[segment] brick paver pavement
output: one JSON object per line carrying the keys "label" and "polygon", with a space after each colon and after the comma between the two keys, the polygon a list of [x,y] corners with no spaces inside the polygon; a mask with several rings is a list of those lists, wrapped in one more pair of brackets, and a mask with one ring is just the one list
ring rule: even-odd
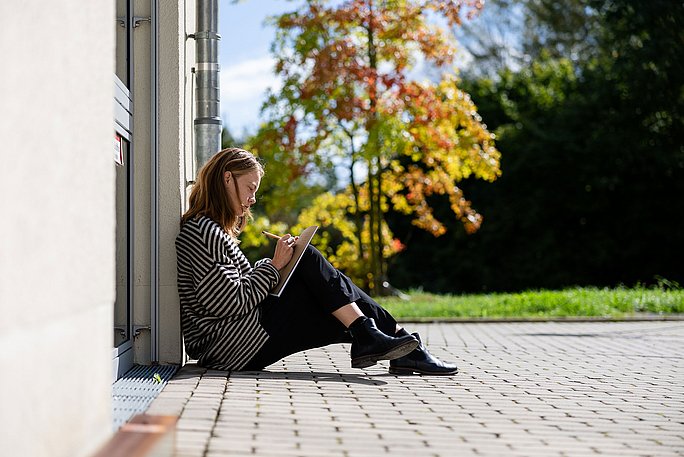
{"label": "brick paver pavement", "polygon": [[618,323],[498,323],[476,324],[406,324],[407,329],[419,331],[433,354],[459,364],[460,373],[450,377],[388,375],[386,362],[365,371],[350,368],[348,345],[335,345],[294,355],[261,372],[229,373],[201,369],[192,363],[185,366],[150,406],[148,414],[178,414],[177,451],[178,457],[240,455],[281,456],[446,456],[469,455],[513,456],[583,456],[587,455],[660,456],[684,455],[684,322],[622,322]]}

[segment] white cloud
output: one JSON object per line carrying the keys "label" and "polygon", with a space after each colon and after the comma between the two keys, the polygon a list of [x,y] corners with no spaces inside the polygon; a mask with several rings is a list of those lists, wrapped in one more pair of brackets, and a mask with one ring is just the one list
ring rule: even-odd
{"label": "white cloud", "polygon": [[271,56],[264,56],[229,65],[222,64],[220,82],[222,118],[232,133],[240,135],[246,130],[254,133],[258,123],[259,111],[267,89],[279,90],[282,84],[273,72],[275,61]]}
{"label": "white cloud", "polygon": [[275,61],[271,56],[266,56],[244,61],[221,68],[221,92],[222,100],[231,101],[242,101],[262,97],[268,87],[276,89],[280,88],[280,82],[275,76],[273,72]]}

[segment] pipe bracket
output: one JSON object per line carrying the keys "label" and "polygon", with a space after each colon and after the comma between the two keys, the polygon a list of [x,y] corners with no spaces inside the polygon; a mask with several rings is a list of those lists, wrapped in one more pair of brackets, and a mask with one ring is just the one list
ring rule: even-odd
{"label": "pipe bracket", "polygon": [[136,28],[142,23],[140,22],[147,22],[151,24],[151,17],[149,16],[146,17],[142,16],[135,16],[132,18],[133,22],[133,27]]}
{"label": "pipe bracket", "polygon": [[200,31],[188,36],[192,36],[195,40],[204,39],[212,39],[221,40],[221,35],[215,32],[209,31]]}
{"label": "pipe bracket", "polygon": [[149,325],[134,325],[133,328],[133,338],[137,338],[141,333],[142,329],[143,330],[151,331],[151,326]]}
{"label": "pipe bracket", "polygon": [[[132,16],[133,29],[139,27],[142,22],[147,22],[151,24],[151,16],[144,17],[146,16]],[[120,16],[115,19],[119,26],[126,28],[126,16]]]}
{"label": "pipe bracket", "polygon": [[197,62],[196,64],[195,71],[220,71],[220,64],[218,63],[206,62]]}

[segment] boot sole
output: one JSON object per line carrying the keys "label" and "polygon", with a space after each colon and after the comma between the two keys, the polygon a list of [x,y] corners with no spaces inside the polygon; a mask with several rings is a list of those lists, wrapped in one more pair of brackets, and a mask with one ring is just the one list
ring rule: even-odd
{"label": "boot sole", "polygon": [[387,352],[379,354],[374,354],[356,358],[351,360],[351,368],[366,368],[374,365],[381,360],[393,360],[404,356],[408,354],[418,347],[420,343],[417,341],[408,341],[408,342],[392,348]]}
{"label": "boot sole", "polygon": [[410,368],[406,368],[390,367],[389,372],[390,374],[399,375],[413,375],[413,374],[437,376],[444,376],[453,375],[458,373],[458,368],[452,371],[444,372],[440,372],[424,371]]}

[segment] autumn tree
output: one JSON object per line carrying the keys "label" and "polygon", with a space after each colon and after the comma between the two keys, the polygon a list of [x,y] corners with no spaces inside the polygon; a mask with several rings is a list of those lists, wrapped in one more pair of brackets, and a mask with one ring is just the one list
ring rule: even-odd
{"label": "autumn tree", "polygon": [[[278,167],[265,182],[280,188],[280,195],[287,199],[287,190],[332,170],[346,170],[345,187],[319,196],[300,216],[300,224],[315,223],[323,227],[320,247],[327,250],[332,261],[347,271],[355,267],[355,279],[362,279],[372,293],[379,293],[386,276],[386,259],[402,247],[399,241],[393,240],[383,214],[391,207],[411,217],[413,224],[437,236],[445,232],[444,224],[435,218],[430,203],[431,195],[442,195],[449,199],[451,210],[469,232],[477,231],[483,218],[472,206],[456,183],[469,176],[491,181],[499,175],[499,153],[469,96],[458,88],[454,71],[455,41],[447,29],[460,24],[462,17],[474,14],[481,8],[483,2],[472,0],[429,1],[405,0],[352,0],[340,1],[310,0],[294,11],[274,18],[277,34],[272,50],[277,60],[276,71],[284,83],[282,88],[269,96],[262,110],[267,120],[249,146],[261,156]],[[411,75],[418,61],[440,72],[440,77],[420,82]],[[281,207],[286,203],[273,200],[273,207]]]}

